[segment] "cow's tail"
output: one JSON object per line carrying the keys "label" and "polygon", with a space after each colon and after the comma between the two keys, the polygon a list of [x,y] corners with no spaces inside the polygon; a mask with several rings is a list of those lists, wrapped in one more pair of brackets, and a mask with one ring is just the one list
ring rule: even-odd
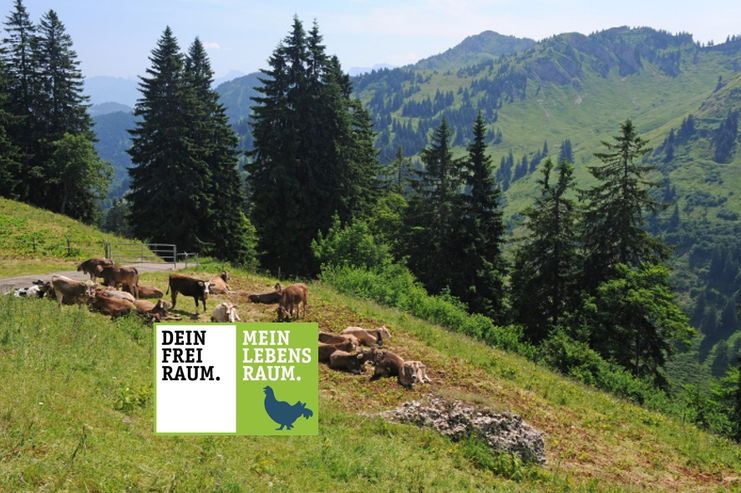
{"label": "cow's tail", "polygon": [[168,282],[168,286],[166,291],[165,294],[169,294],[170,288],[170,286]]}

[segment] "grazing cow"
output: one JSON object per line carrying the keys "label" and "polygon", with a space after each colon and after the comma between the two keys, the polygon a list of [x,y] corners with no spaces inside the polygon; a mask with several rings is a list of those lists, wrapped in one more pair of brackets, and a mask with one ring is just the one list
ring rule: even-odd
{"label": "grazing cow", "polygon": [[104,279],[103,284],[110,287],[118,288],[122,286],[126,286],[127,290],[133,294],[134,298],[138,298],[138,281],[139,279],[138,270],[134,267],[105,266],[99,265],[95,268],[98,275]]}
{"label": "grazing cow", "polygon": [[113,318],[126,315],[137,310],[135,304],[125,299],[114,297],[107,292],[103,291],[99,291],[90,301],[90,309],[112,317]]}
{"label": "grazing cow", "polygon": [[[160,290],[156,288],[142,285],[138,285],[138,298],[143,299],[158,299],[163,297],[164,293]],[[124,291],[130,292],[128,286],[124,286]]]}
{"label": "grazing cow", "polygon": [[92,294],[93,283],[89,281],[82,282],[73,280],[65,276],[54,275],[51,279],[51,285],[55,294],[55,298],[58,302],[60,306],[64,303],[69,305],[73,304],[86,302]]}
{"label": "grazing cow", "polygon": [[98,265],[103,267],[110,266],[110,267],[114,266],[114,262],[110,259],[104,258],[91,258],[78,265],[77,270],[79,272],[81,271],[89,275],[91,281],[95,281],[95,278],[99,276],[99,272],[97,270]]}
{"label": "grazing cow", "polygon": [[355,336],[349,335],[341,335],[320,331],[318,337],[318,341],[327,344],[341,344],[349,341],[353,342],[356,346],[359,345],[359,341]]}
{"label": "grazing cow", "polygon": [[236,306],[229,302],[222,302],[215,308],[212,314],[211,319],[212,322],[219,322],[223,323],[227,322],[232,323],[237,322],[241,320],[236,309]]}
{"label": "grazing cow", "polygon": [[332,344],[318,343],[318,358],[319,362],[325,363],[329,363],[332,354],[337,351],[343,351],[347,353],[353,353],[357,349],[357,345],[353,343],[353,341],[348,340],[341,343],[336,344]]}
{"label": "grazing cow", "polygon": [[220,275],[213,277],[209,282],[209,293],[214,294],[227,294],[232,290],[228,284],[229,276],[227,272],[223,271]]}
{"label": "grazing cow", "polygon": [[384,326],[372,330],[368,330],[358,327],[348,327],[341,332],[342,335],[354,335],[359,341],[362,344],[369,347],[377,345],[382,346],[385,340],[391,339],[390,331]]}
{"label": "grazing cow", "polygon": [[329,364],[330,368],[341,371],[346,371],[351,373],[360,374],[362,373],[365,362],[370,361],[372,357],[371,350],[365,350],[355,353],[350,353],[345,351],[337,350],[331,354]]}
{"label": "grazing cow", "polygon": [[170,274],[169,279],[167,294],[172,290],[172,308],[175,308],[178,293],[182,293],[183,295],[193,297],[195,303],[196,315],[198,312],[198,302],[201,301],[206,312],[206,302],[209,292],[208,283],[202,280],[182,274]]}
{"label": "grazing cow", "polygon": [[293,284],[282,289],[280,293],[279,311],[278,312],[279,316],[278,318],[280,322],[285,318],[299,318],[301,314],[300,311],[301,304],[303,304],[303,315],[306,316],[307,294],[308,290],[306,286],[302,284]]}

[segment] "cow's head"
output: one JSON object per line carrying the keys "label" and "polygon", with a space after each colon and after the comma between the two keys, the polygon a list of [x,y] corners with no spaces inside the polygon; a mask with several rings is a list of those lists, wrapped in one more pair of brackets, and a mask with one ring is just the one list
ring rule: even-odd
{"label": "cow's head", "polygon": [[220,275],[221,279],[225,282],[228,282],[230,278],[230,277],[227,271],[224,270]]}
{"label": "cow's head", "polygon": [[202,290],[203,294],[203,298],[206,299],[210,291],[209,288],[213,284],[202,281],[198,281],[198,285]]}
{"label": "cow's head", "polygon": [[281,291],[282,293],[282,284],[281,286],[280,282],[277,282],[274,287],[275,291],[280,293]]}

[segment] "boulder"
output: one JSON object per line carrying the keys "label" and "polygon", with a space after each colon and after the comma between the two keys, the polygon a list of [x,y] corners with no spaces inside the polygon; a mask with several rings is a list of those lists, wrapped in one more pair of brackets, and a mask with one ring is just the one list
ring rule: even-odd
{"label": "boulder", "polygon": [[429,394],[425,399],[407,402],[395,409],[378,413],[389,421],[433,428],[456,442],[473,435],[485,442],[492,450],[501,453],[518,454],[523,461],[545,465],[545,458],[543,434],[525,422],[516,414],[505,412],[497,412],[488,408],[479,407],[457,400],[449,400]]}

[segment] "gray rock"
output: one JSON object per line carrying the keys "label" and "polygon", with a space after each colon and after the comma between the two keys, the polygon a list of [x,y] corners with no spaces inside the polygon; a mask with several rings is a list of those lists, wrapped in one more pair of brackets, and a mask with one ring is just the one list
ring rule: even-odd
{"label": "gray rock", "polygon": [[426,399],[407,402],[395,409],[378,414],[391,422],[414,424],[421,427],[431,427],[456,442],[474,434],[496,452],[518,454],[523,461],[545,464],[545,458],[543,434],[522,420],[521,416],[511,413],[499,413],[487,408],[480,408],[458,400],[449,400],[429,394]]}

